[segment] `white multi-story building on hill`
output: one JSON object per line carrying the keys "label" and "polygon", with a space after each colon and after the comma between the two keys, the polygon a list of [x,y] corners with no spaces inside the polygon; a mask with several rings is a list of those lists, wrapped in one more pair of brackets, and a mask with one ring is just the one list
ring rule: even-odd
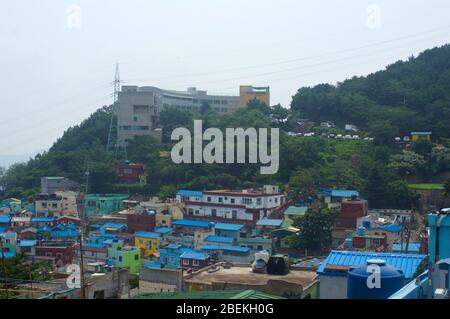
{"label": "white multi-story building on hill", "polygon": [[186,206],[186,218],[208,220],[219,222],[230,222],[243,223],[254,226],[258,220],[269,216],[271,212],[278,208],[285,203],[285,194],[276,186],[267,185],[260,189],[228,190],[197,191],[183,190],[178,191],[176,196],[177,202],[183,202]]}

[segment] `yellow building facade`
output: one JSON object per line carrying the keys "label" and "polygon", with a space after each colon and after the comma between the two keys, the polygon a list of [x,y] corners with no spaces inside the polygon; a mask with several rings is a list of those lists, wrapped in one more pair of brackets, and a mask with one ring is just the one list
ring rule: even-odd
{"label": "yellow building facade", "polygon": [[134,234],[134,246],[138,247],[141,251],[141,255],[144,257],[150,256],[154,252],[158,251],[159,245],[160,247],[161,238],[159,233],[151,232],[139,231]]}
{"label": "yellow building facade", "polygon": [[270,88],[268,87],[255,87],[247,85],[244,85],[240,86],[240,106],[242,107],[246,107],[250,101],[251,101],[255,99],[261,102],[267,104],[265,105],[270,106]]}

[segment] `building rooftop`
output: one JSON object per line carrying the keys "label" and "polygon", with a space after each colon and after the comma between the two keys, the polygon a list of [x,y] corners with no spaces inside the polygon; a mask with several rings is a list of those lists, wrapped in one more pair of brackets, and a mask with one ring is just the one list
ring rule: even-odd
{"label": "building rooftop", "polygon": [[433,133],[430,131],[426,132],[411,132],[411,135],[430,135]]}
{"label": "building rooftop", "polygon": [[284,212],[285,215],[304,215],[306,212],[308,208],[309,207],[303,206],[289,206]]}
{"label": "building rooftop", "polygon": [[55,217],[33,217],[31,220],[31,222],[53,222],[55,221]]}
{"label": "building rooftop", "polygon": [[359,192],[358,192],[354,190],[347,190],[329,189],[321,189],[321,193],[326,196],[341,197],[346,197],[359,196]]}
{"label": "building rooftop", "polygon": [[185,279],[186,282],[191,282],[195,283],[197,282],[209,284],[216,283],[224,283],[248,285],[266,286],[269,280],[280,280],[300,285],[306,287],[313,283],[318,275],[314,271],[292,270],[286,275],[274,275],[255,273],[252,271],[252,267],[247,267],[233,266],[230,268],[219,267],[217,271],[213,272],[209,272],[205,270],[200,271]]}
{"label": "building rooftop", "polygon": [[197,291],[175,292],[153,293],[144,294],[134,297],[134,299],[286,299],[282,297],[264,293],[258,291],[252,290],[220,290],[216,291]]}
{"label": "building rooftop", "polygon": [[204,241],[212,242],[228,244],[232,244],[234,240],[232,237],[222,236],[218,236],[210,235],[204,239],[206,240]]}
{"label": "building rooftop", "polygon": [[12,217],[8,215],[0,215],[0,223],[9,223],[11,221]]}
{"label": "building rooftop", "polygon": [[178,226],[195,227],[208,228],[212,227],[212,224],[211,223],[207,221],[197,220],[192,220],[180,219],[182,220],[177,220],[173,222],[172,221],[172,225]]}
{"label": "building rooftop", "polygon": [[37,240],[20,240],[19,245],[21,247],[31,247],[36,246],[37,242]]}
{"label": "building rooftop", "polygon": [[224,223],[215,223],[214,226],[215,229],[221,230],[238,231],[239,231],[246,225],[242,224]]}
{"label": "building rooftop", "polygon": [[221,250],[226,251],[239,252],[246,253],[250,251],[250,248],[241,246],[221,245],[215,245],[205,244],[200,247],[203,250]]}
{"label": "building rooftop", "polygon": [[396,224],[389,224],[387,225],[377,226],[370,228],[367,229],[370,230],[376,230],[378,229],[387,231],[392,232],[400,232],[402,227]]}
{"label": "building rooftop", "polygon": [[169,233],[173,231],[173,229],[168,227],[161,227],[157,229],[155,229],[155,232],[162,234],[164,234]]}
{"label": "building rooftop", "polygon": [[327,267],[334,266],[343,267],[344,270],[350,267],[354,267],[364,265],[368,259],[382,259],[386,261],[386,263],[402,271],[406,279],[412,279],[418,267],[426,257],[426,255],[414,254],[381,253],[371,252],[341,251],[332,250],[316,272],[319,274],[329,273],[326,269]]}
{"label": "building rooftop", "polygon": [[176,195],[185,196],[190,196],[201,197],[203,196],[203,192],[199,191],[191,190],[181,190],[177,191]]}
{"label": "building rooftop", "polygon": [[181,258],[191,259],[200,260],[205,260],[209,258],[209,255],[205,253],[192,250],[187,250],[189,251],[185,251],[180,257]]}
{"label": "building rooftop", "polygon": [[267,226],[280,227],[283,222],[283,220],[281,219],[274,219],[265,218],[258,220],[256,224],[258,226]]}
{"label": "building rooftop", "polygon": [[148,238],[153,239],[157,239],[161,237],[162,236],[158,233],[154,232],[138,231],[139,232],[135,232],[134,235],[136,237]]}

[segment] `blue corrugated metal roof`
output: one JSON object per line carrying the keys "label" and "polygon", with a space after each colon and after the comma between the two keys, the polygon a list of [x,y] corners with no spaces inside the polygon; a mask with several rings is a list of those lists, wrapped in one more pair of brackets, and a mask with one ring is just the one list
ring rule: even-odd
{"label": "blue corrugated metal roof", "polygon": [[191,259],[200,260],[204,260],[208,259],[209,255],[203,252],[199,252],[191,250],[187,250],[189,251],[185,251],[180,257],[180,258]]}
{"label": "blue corrugated metal roof", "polygon": [[19,244],[20,247],[31,247],[36,245],[37,241],[38,240],[21,240]]}
{"label": "blue corrugated metal roof", "polygon": [[82,246],[84,247],[99,248],[104,248],[105,246],[106,245],[93,243],[88,242],[84,242]]}
{"label": "blue corrugated metal roof", "polygon": [[217,223],[214,225],[215,229],[223,230],[238,231],[239,231],[246,225],[242,224],[224,223]]}
{"label": "blue corrugated metal roof", "polygon": [[232,237],[222,236],[217,236],[211,235],[207,237],[206,236],[205,241],[211,242],[215,242],[222,243],[232,244],[234,240]]}
{"label": "blue corrugated metal roof", "polygon": [[0,233],[0,236],[5,238],[8,237],[14,237],[18,234],[14,232],[2,232],[4,233]]}
{"label": "blue corrugated metal roof", "polygon": [[203,250],[222,250],[229,251],[240,252],[245,253],[250,251],[250,248],[246,247],[239,246],[223,245],[211,245],[205,244],[201,246],[202,251]]}
{"label": "blue corrugated metal roof", "polygon": [[11,258],[16,256],[16,252],[3,252],[3,256],[6,258]]}
{"label": "blue corrugated metal roof", "polygon": [[395,224],[390,224],[388,225],[378,226],[367,229],[370,230],[374,230],[378,229],[393,232],[399,232],[401,231],[401,227],[399,225]]}
{"label": "blue corrugated metal roof", "polygon": [[139,231],[134,233],[134,236],[139,237],[154,239],[160,238],[160,234],[155,232],[151,232]]}
{"label": "blue corrugated metal roof", "polygon": [[347,266],[357,266],[364,265],[368,259],[382,259],[386,261],[386,263],[402,271],[406,279],[411,279],[416,271],[422,260],[426,258],[426,255],[414,254],[405,254],[385,253],[367,252],[345,251],[337,251],[333,250],[321,265],[317,271],[318,274],[328,273],[324,270],[328,265]]}
{"label": "blue corrugated metal roof", "polygon": [[181,190],[177,191],[176,195],[185,196],[194,196],[199,197],[203,196],[203,192],[199,191],[191,190]]}
{"label": "blue corrugated metal roof", "polygon": [[12,218],[11,216],[7,215],[0,215],[0,223],[9,223]]}
{"label": "blue corrugated metal roof", "polygon": [[[410,242],[408,245],[408,252],[417,253],[420,251],[420,247],[421,243],[419,242]],[[406,243],[394,243],[392,246],[392,251],[395,252],[401,252],[402,250],[406,250]]]}
{"label": "blue corrugated metal roof", "polygon": [[183,219],[181,220],[177,220],[173,222],[172,221],[172,225],[178,226],[195,227],[209,228],[212,224],[211,223],[207,221],[197,220],[189,220]]}
{"label": "blue corrugated metal roof", "polygon": [[59,237],[76,237],[79,235],[78,231],[69,229],[68,230],[58,231],[52,231],[51,230],[50,235],[52,238]]}
{"label": "blue corrugated metal roof", "polygon": [[337,197],[346,197],[359,196],[359,192],[358,192],[354,190],[347,190],[329,189],[321,189],[321,192],[323,195]]}
{"label": "blue corrugated metal roof", "polygon": [[164,234],[172,232],[172,228],[166,227],[161,227],[157,229],[155,229],[155,232],[159,233]]}
{"label": "blue corrugated metal roof", "polygon": [[256,225],[261,226],[273,226],[280,227],[283,221],[282,219],[272,219],[264,218],[259,220],[258,220]]}

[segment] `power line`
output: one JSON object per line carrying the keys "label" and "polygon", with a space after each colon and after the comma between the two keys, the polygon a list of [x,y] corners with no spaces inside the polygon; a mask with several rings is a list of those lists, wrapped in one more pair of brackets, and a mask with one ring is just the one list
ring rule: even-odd
{"label": "power line", "polygon": [[197,76],[203,76],[221,73],[224,73],[237,71],[251,69],[284,64],[295,62],[308,60],[331,56],[344,53],[363,49],[386,44],[412,38],[426,34],[438,31],[445,29],[450,28],[450,25],[445,25],[440,27],[439,27],[408,35],[378,42],[368,44],[356,47],[345,49],[333,51],[326,53],[318,55],[314,55],[305,57],[300,57],[269,63],[225,69],[217,70],[213,71],[179,75],[162,77],[156,78],[141,78],[129,79],[125,81],[127,82],[137,81],[144,80],[160,80],[178,78]]}

